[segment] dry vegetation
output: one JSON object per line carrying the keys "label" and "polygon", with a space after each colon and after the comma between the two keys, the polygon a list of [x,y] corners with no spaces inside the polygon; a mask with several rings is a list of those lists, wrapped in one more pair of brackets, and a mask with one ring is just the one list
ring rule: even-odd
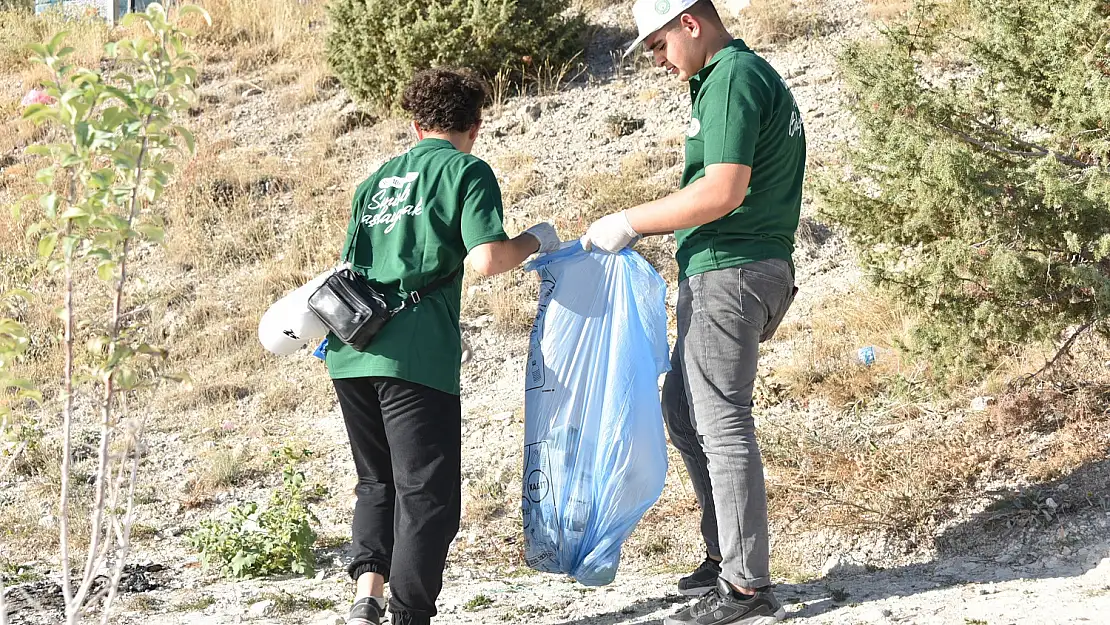
{"label": "dry vegetation", "polygon": [[790,0],[752,0],[750,6],[736,14],[729,23],[731,32],[750,44],[763,46],[786,43],[800,38],[810,38],[824,34],[830,29],[830,24],[806,3],[801,3]]}
{"label": "dry vegetation", "polygon": [[[279,91],[283,112],[296,112],[333,96],[338,86],[320,56],[324,2],[203,0],[215,19],[198,44],[204,60],[201,101],[196,108],[199,154],[182,167],[163,204],[168,236],[166,249],[148,251],[147,285],[140,298],[156,338],[172,347],[169,367],[192,374],[192,388],[161,388],[151,402],[167,409],[150,422],[150,431],[182,433],[182,447],[173,451],[196,460],[184,493],[153,492],[151,502],[204,506],[216,492],[252,483],[258,476],[257,454],[290,436],[287,417],[296,410],[326,411],[333,401],[322,371],[293,372],[263,352],[255,339],[257,320],[270,302],[333,262],[349,212],[352,165],[372,154],[389,154],[405,144],[404,122],[386,119],[367,132],[333,117],[302,128],[307,147],[292,158],[273,157],[264,146],[240,145],[225,131],[233,111],[250,106],[241,94],[250,87]],[[997,475],[1020,475],[1035,481],[1055,480],[1106,455],[1110,431],[1109,349],[1093,339],[1076,347],[1081,356],[1053,377],[1011,390],[1006,383],[1039,367],[1042,354],[1005,363],[979,388],[931,389],[926,383],[928,373],[901,353],[914,316],[873,292],[826,300],[780,329],[773,350],[778,365],[758,386],[760,406],[784,405],[793,416],[772,416],[762,424],[761,438],[768,466],[772,513],[786,535],[824,528],[881,528],[912,537],[924,537],[956,503],[974,494],[976,483]],[[0,86],[0,206],[15,204],[34,188],[35,160],[21,156],[23,147],[43,137],[18,117],[21,93],[42,79],[41,70],[21,62],[20,46],[52,35],[62,23],[0,13],[0,64],[10,76]],[[580,234],[593,219],[659,197],[677,185],[682,137],[623,160],[618,171],[580,175],[568,185],[574,211],[557,212],[556,225],[566,238]],[[696,503],[673,448],[667,489],[628,543],[625,562],[660,569],[686,567],[696,556]],[[462,550],[496,563],[520,564],[517,467],[470,477]],[[33,485],[20,505],[0,505],[0,539],[27,557],[49,551],[57,538],[49,517],[57,491],[57,442],[47,434],[16,468]],[[535,312],[536,277],[517,270],[484,281],[465,275],[463,312],[468,321],[489,314],[497,328],[520,334],[530,326]],[[757,0],[739,19],[737,34],[762,45],[813,36],[827,27],[809,8],[788,0]],[[33,244],[22,235],[36,208],[23,205],[19,217],[0,210],[0,290],[29,283],[40,293],[55,292],[33,259]],[[553,207],[548,181],[532,156],[521,154],[490,159],[502,180],[510,232],[526,226],[516,210],[520,205]],[[48,390],[61,365],[53,300],[37,297],[13,313],[36,329],[27,372]],[[104,42],[116,36],[94,21],[66,24],[81,61],[95,63]],[[674,286],[673,239],[654,237],[636,246]],[[899,15],[906,2],[872,0],[873,16]],[[855,350],[867,344],[878,348],[878,359],[871,367],[858,363]],[[998,398],[989,411],[968,411],[969,400],[983,393]],[[27,411],[27,426],[54,427],[48,415],[41,424]],[[1043,443],[1032,452],[1025,442],[1034,433]],[[590,8],[612,5],[605,0],[582,0]]]}

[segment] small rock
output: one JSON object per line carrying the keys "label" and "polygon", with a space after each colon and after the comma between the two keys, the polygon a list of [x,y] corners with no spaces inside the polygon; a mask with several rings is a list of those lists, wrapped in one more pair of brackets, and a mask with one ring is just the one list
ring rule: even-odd
{"label": "small rock", "polygon": [[519,111],[521,118],[532,121],[535,121],[539,119],[542,113],[542,108],[540,104],[536,103],[523,105]]}
{"label": "small rock", "polygon": [[311,625],[344,625],[345,619],[340,615],[332,611],[325,610],[314,615],[310,620]]}
{"label": "small rock", "polygon": [[184,529],[178,526],[173,526],[163,529],[161,533],[162,536],[167,538],[179,536],[184,533]]}
{"label": "small rock", "polygon": [[274,613],[276,606],[276,602],[273,600],[263,600],[250,605],[248,612],[251,616],[258,617],[268,617]]}
{"label": "small rock", "polygon": [[867,571],[865,564],[848,555],[832,555],[826,562],[821,571],[823,577],[832,577],[858,575]]}
{"label": "small rock", "polygon": [[993,397],[987,396],[981,396],[973,399],[971,403],[971,410],[978,412],[985,411],[995,401]]}

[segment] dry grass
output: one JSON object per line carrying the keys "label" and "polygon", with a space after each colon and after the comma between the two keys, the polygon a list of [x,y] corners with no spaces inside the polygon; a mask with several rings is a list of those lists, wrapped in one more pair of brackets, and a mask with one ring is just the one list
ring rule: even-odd
{"label": "dry grass", "polygon": [[914,4],[913,0],[867,0],[868,15],[874,20],[888,22],[902,18],[908,14],[913,8]]}
{"label": "dry grass", "polygon": [[212,17],[212,27],[197,28],[199,41],[207,47],[206,53],[217,58],[234,58],[238,69],[244,69],[258,61],[274,60],[280,57],[295,59],[318,46],[325,5],[322,0],[307,0],[299,2],[290,2],[282,0],[198,0],[197,4],[206,9]]}
{"label": "dry grass", "polygon": [[[564,240],[580,236],[593,221],[603,216],[663,197],[676,188],[678,183],[675,174],[659,182],[660,173],[671,170],[681,159],[677,151],[672,148],[657,148],[652,151],[633,154],[624,158],[619,173],[597,173],[584,175],[573,181],[571,189],[572,198],[583,201],[575,204],[579,207],[578,214],[565,214],[556,224]],[[677,285],[677,266],[674,260],[674,243],[672,237],[646,237],[633,248],[643,255],[667,281],[671,288]]]}
{"label": "dry grass", "polygon": [[465,317],[473,318],[489,314],[497,327],[505,331],[518,332],[528,331],[531,327],[535,316],[538,288],[536,275],[518,268],[483,280],[472,272],[467,272],[464,277],[464,291],[463,312]]}
{"label": "dry grass", "polygon": [[[900,380],[917,380],[924,372],[920,364],[905,362],[897,346],[906,339],[913,323],[913,316],[882,295],[872,292],[860,292],[832,298],[819,303],[806,316],[799,318],[790,313],[775,337],[777,349],[787,349],[790,355],[786,363],[775,370],[774,380],[786,386],[791,397],[824,398],[831,406],[841,407],[871,400],[891,388]],[[875,364],[867,365],[860,363],[858,349],[869,346],[876,348]]]}
{"label": "dry grass", "polygon": [[816,11],[792,0],[752,0],[751,5],[740,12],[730,24],[734,33],[752,45],[782,44],[802,38],[811,38],[823,34],[829,30],[830,26]]}
{"label": "dry grass", "polygon": [[471,482],[467,491],[468,496],[465,506],[464,519],[471,524],[487,523],[519,500],[515,493],[509,494],[505,481],[499,478],[488,476]]}
{"label": "dry grass", "polygon": [[[76,50],[69,60],[81,66],[95,65],[102,57],[104,44],[125,36],[125,32],[121,30],[111,31],[103,20],[85,17],[76,19],[63,17],[53,12],[38,16],[22,11],[0,10],[0,66],[8,71],[29,69],[33,66],[28,60],[28,44],[48,41],[59,32],[67,31],[66,44]],[[26,74],[32,76],[41,74]]]}

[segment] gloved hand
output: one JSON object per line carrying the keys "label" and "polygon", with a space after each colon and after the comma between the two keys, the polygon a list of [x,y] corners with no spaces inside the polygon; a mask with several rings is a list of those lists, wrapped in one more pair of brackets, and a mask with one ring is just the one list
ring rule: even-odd
{"label": "gloved hand", "polygon": [[639,234],[632,228],[624,211],[600,218],[590,225],[580,241],[583,248],[588,251],[595,247],[609,253],[616,253],[623,249],[638,238]]}
{"label": "gloved hand", "polygon": [[524,231],[538,240],[539,244],[539,248],[538,253],[548,253],[556,250],[561,246],[561,241],[554,226],[546,221],[536,224]]}

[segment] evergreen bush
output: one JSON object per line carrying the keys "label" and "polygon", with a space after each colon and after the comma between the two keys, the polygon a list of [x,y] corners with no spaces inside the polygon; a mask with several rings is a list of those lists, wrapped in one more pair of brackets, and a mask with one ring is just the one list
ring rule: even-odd
{"label": "evergreen bush", "polygon": [[328,62],[355,98],[386,108],[395,108],[406,85],[416,71],[442,65],[469,67],[491,80],[498,76],[507,77],[518,85],[537,68],[563,67],[581,52],[585,22],[579,14],[568,14],[568,0],[335,0],[330,4],[331,28],[327,42]]}
{"label": "evergreen bush", "polygon": [[922,311],[925,322],[917,329],[915,347],[931,357],[940,372],[979,371],[995,357],[1030,342],[1059,339],[1066,332],[1091,329],[1110,335],[1110,28],[1110,4],[1094,0],[966,0],[969,17],[959,31],[945,21],[945,9],[936,3],[920,3],[910,23],[889,28],[881,42],[855,42],[841,59],[861,137],[845,150],[845,170],[822,180],[823,216],[841,226],[858,249],[866,271],[876,282]]}

